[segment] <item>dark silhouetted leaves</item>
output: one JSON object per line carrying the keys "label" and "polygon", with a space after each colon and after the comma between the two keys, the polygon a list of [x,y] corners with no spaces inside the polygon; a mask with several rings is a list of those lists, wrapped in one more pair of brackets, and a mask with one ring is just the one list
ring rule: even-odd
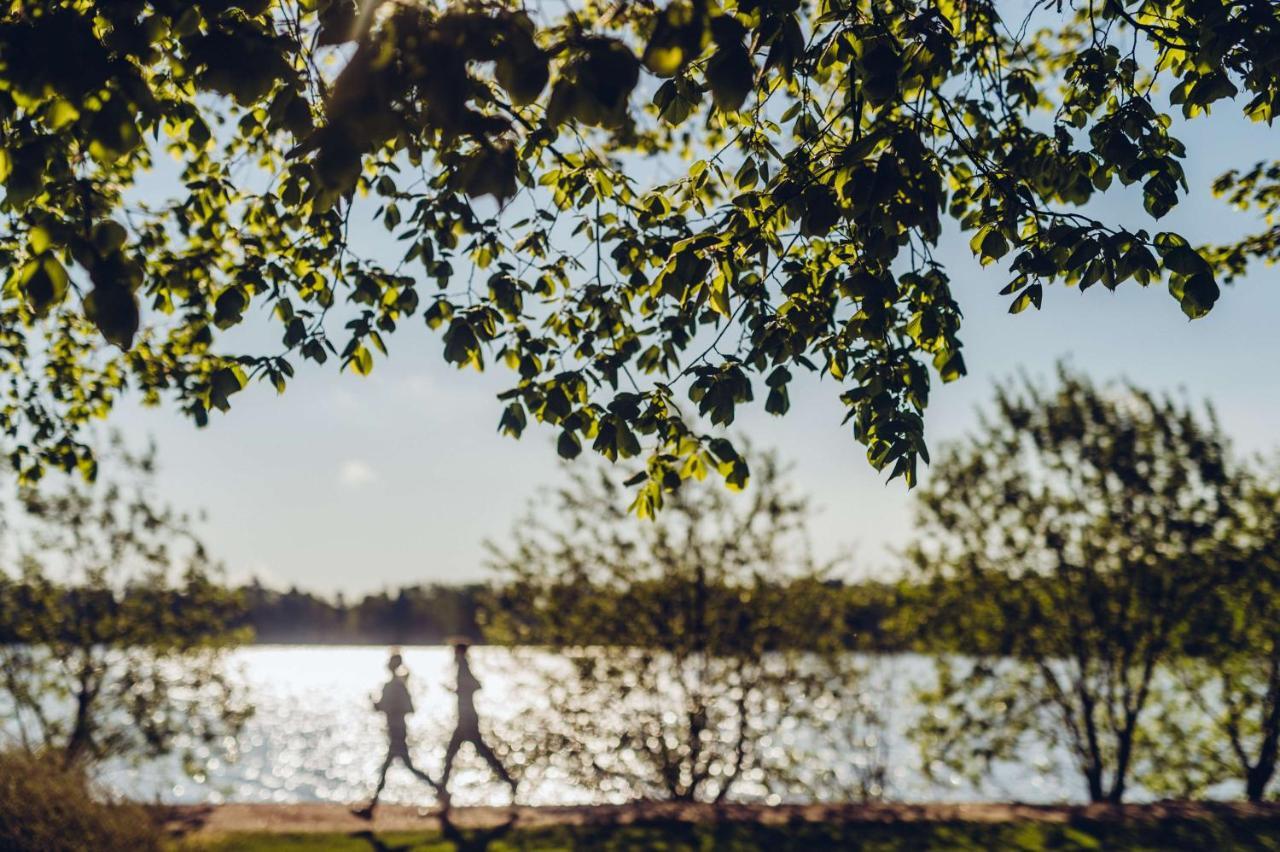
{"label": "dark silhouetted leaves", "polygon": [[65,297],[68,286],[68,277],[65,269],[54,257],[46,256],[27,263],[18,273],[18,284],[35,314],[39,316],[46,316],[51,308],[62,302]]}
{"label": "dark silhouetted leaves", "polygon": [[126,351],[132,348],[134,338],[140,326],[140,312],[137,298],[131,290],[118,284],[101,284],[94,287],[87,295],[85,301],[86,314],[94,323],[107,341]]}
{"label": "dark silhouetted leaves", "polygon": [[732,45],[717,50],[707,64],[706,78],[717,106],[724,110],[735,111],[741,108],[753,86],[755,70],[745,48],[740,45]]}
{"label": "dark silhouetted leaves", "polygon": [[1015,299],[1010,306],[1009,313],[1017,314],[1023,311],[1029,306],[1033,306],[1040,310],[1043,294],[1042,284],[1036,283],[1025,288]]}
{"label": "dark silhouetted leaves", "polygon": [[226,412],[230,408],[229,397],[243,388],[246,379],[242,371],[237,367],[223,367],[214,371],[210,378],[208,395],[210,407]]}
{"label": "dark silhouetted leaves", "polygon": [[647,42],[643,57],[644,64],[654,74],[661,77],[673,76],[686,65],[699,57],[708,40],[708,25],[705,0],[675,0],[657,15],[653,34]]}
{"label": "dark silhouetted leaves", "polygon": [[282,43],[275,37],[254,26],[238,24],[234,16],[224,16],[207,32],[191,35],[184,42],[198,68],[197,77],[202,86],[232,97],[241,105],[251,105],[268,94],[277,81],[284,79],[291,71],[281,51]]}
{"label": "dark silhouetted leaves", "polygon": [[735,111],[741,108],[754,84],[756,70],[743,43],[747,30],[733,17],[722,15],[711,20],[710,27],[717,48],[706,64],[705,77],[716,105],[722,110]]}
{"label": "dark silhouetted leaves", "polygon": [[317,0],[319,22],[318,43],[322,45],[331,45],[345,43],[354,38],[357,19],[356,13],[357,9],[355,0]]}
{"label": "dark silhouetted leaves", "polygon": [[573,459],[580,455],[582,448],[580,439],[572,432],[568,430],[563,430],[560,434],[557,443],[557,452],[562,458],[569,459]]}
{"label": "dark silhouetted leaves", "polygon": [[232,286],[219,295],[215,302],[214,323],[218,328],[223,329],[229,328],[239,323],[243,319],[243,314],[249,303],[248,295],[242,287]]}
{"label": "dark silhouetted leaves", "polygon": [[861,78],[862,90],[870,103],[879,105],[888,101],[897,93],[902,62],[891,38],[887,36],[877,36],[860,41],[857,68]]}
{"label": "dark silhouetted leaves", "polygon": [[618,126],[627,120],[627,101],[639,78],[639,63],[629,48],[618,40],[593,37],[584,39],[575,57],[565,66],[560,79],[554,86],[547,109],[547,119],[553,126],[571,118],[588,125]]}
{"label": "dark silhouetted leaves", "polygon": [[1191,319],[1197,319],[1207,314],[1220,296],[1220,289],[1211,274],[1202,272],[1187,277],[1174,279],[1170,284],[1170,291],[1179,302],[1182,310]]}
{"label": "dark silhouetted leaves", "polygon": [[[1210,246],[1151,229],[1188,197],[1187,151],[1168,103],[1192,121],[1213,108],[1268,122],[1280,107],[1275,28],[1268,4],[1101,3],[1022,28],[999,4],[800,4],[799,0],[580,4],[523,12],[505,6],[335,0],[165,3],[46,0],[0,14],[0,256],[9,271],[0,301],[17,383],[2,402],[11,425],[0,451],[24,474],[50,462],[69,469],[88,456],[75,437],[130,385],[149,401],[171,398],[199,424],[230,394],[210,391],[211,376],[234,363],[244,375],[285,389],[297,358],[366,375],[419,304],[449,363],[482,369],[489,353],[509,371],[501,430],[515,436],[534,420],[611,459],[645,456],[635,511],[656,512],[681,481],[713,471],[741,486],[746,469],[708,449],[744,403],[788,413],[797,370],[829,376],[871,466],[912,483],[926,453],[923,418],[932,379],[962,376],[961,316],[938,247],[946,216],[982,263],[1008,266],[1001,297],[1014,312],[1040,306],[1055,283],[1087,290],[1164,282],[1189,317],[1203,316],[1220,298],[1220,284],[1280,255],[1280,163],[1243,164],[1212,183],[1226,203],[1258,215],[1258,231]],[[238,339],[236,360],[226,361],[227,337],[255,311],[277,331]],[[173,158],[171,189],[152,198],[143,171]],[[1136,221],[1114,222],[1111,192],[1142,195]],[[72,290],[117,353],[84,334]],[[157,321],[140,347],[140,297]],[[369,218],[393,239],[364,246]]]}
{"label": "dark silhouetted leaves", "polygon": [[515,195],[517,191],[516,177],[517,163],[515,152],[511,144],[482,145],[457,172],[465,193],[474,198],[490,195],[501,202]]}
{"label": "dark silhouetted leaves", "polygon": [[816,184],[806,189],[803,194],[803,205],[801,217],[801,228],[803,233],[809,236],[824,236],[836,225],[840,217],[840,210],[835,193],[831,188],[823,184]]}
{"label": "dark silhouetted leaves", "polygon": [[513,16],[511,25],[507,30],[502,40],[502,52],[496,59],[494,72],[496,80],[507,92],[513,103],[517,105],[526,105],[535,101],[545,88],[549,78],[548,58],[533,40],[532,24],[525,16]]}

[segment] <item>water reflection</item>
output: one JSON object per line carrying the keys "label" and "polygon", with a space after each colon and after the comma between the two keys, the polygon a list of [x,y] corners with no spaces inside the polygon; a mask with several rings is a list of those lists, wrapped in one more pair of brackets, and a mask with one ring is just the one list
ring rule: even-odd
{"label": "water reflection", "polygon": [[[175,759],[106,766],[103,779],[114,790],[139,799],[173,802],[359,802],[367,797],[386,750],[382,719],[369,709],[382,680],[386,649],[378,647],[339,647],[263,646],[237,651],[233,665],[245,682],[257,710],[239,743],[237,760],[210,763],[207,777],[198,781],[185,777]],[[902,801],[961,801],[999,798],[1023,801],[1082,801],[1079,785],[1063,753],[1030,753],[1020,765],[999,766],[986,786],[978,790],[958,778],[937,785],[922,777],[919,753],[904,735],[918,711],[911,699],[912,685],[929,680],[933,664],[929,658],[905,654],[874,662],[866,685],[883,703],[887,725],[876,744],[885,762],[884,795]],[[447,647],[404,648],[404,662],[413,670],[412,693],[417,712],[408,719],[408,739],[417,763],[437,777],[454,723],[453,652]],[[492,726],[497,740],[514,740],[522,719],[555,710],[542,692],[529,688],[527,667],[515,666],[509,652],[496,648],[475,648],[471,663],[486,687],[475,696],[478,712]],[[523,804],[580,804],[621,799],[582,788],[555,771],[529,766],[512,766],[522,778],[520,793]],[[451,779],[455,805],[505,805],[510,795],[476,755],[464,749]],[[839,798],[832,776],[851,773],[856,757],[818,744],[819,766],[807,767],[816,798]],[[422,785],[399,764],[391,768],[382,801],[415,805],[427,804]],[[782,725],[770,735],[780,741],[813,734]],[[747,783],[735,798],[766,800]]]}

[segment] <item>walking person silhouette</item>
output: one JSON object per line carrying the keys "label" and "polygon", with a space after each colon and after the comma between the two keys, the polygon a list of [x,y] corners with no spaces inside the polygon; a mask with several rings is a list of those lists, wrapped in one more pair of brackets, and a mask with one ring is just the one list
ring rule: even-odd
{"label": "walking person silhouette", "polygon": [[439,789],[442,806],[447,809],[449,805],[448,783],[452,772],[453,763],[462,744],[470,742],[476,751],[489,765],[497,776],[510,787],[514,804],[517,784],[490,747],[484,740],[480,731],[478,715],[474,702],[474,694],[481,689],[481,685],[471,670],[467,657],[470,642],[465,639],[453,639],[448,642],[453,646],[457,671],[455,691],[457,698],[457,724],[447,747]]}
{"label": "walking person silhouette", "polygon": [[384,686],[380,697],[373,704],[373,708],[386,717],[388,749],[371,802],[365,807],[352,811],[355,815],[367,820],[371,820],[386,782],[387,773],[392,763],[398,758],[417,778],[432,786],[440,796],[443,789],[427,773],[416,768],[413,764],[408,748],[406,716],[413,713],[415,709],[407,685],[408,672],[399,653],[392,653],[387,663],[391,678]]}

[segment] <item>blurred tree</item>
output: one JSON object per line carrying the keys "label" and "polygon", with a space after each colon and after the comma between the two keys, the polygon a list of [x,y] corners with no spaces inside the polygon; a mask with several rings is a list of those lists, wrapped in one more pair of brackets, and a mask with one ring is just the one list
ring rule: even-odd
{"label": "blurred tree", "polygon": [[224,666],[225,652],[248,636],[229,627],[242,610],[239,598],[218,584],[203,545],[194,537],[186,517],[154,502],[147,487],[154,464],[150,453],[136,457],[119,446],[112,458],[122,478],[90,486],[68,479],[21,490],[18,511],[8,529],[20,570],[0,572],[0,619],[11,641],[0,645],[0,702],[22,747],[59,753],[67,764],[108,758],[153,756],[181,750],[189,770],[198,773],[195,751],[236,733],[249,713]]}
{"label": "blurred tree", "polygon": [[925,696],[929,706],[915,729],[929,766],[975,775],[994,761],[1018,758],[1029,739],[1051,749],[1063,745],[1083,776],[1092,801],[1120,802],[1128,787],[1145,716],[1171,678],[1162,667],[1178,662],[1199,608],[1217,583],[1242,495],[1241,481],[1213,415],[1125,384],[1100,389],[1083,376],[1061,367],[1056,389],[1024,380],[998,389],[993,413],[982,418],[978,433],[946,450],[917,499],[917,535],[909,556],[923,576],[933,581],[936,596],[925,629],[969,636],[978,654],[941,667],[937,688]]}
{"label": "blurred tree", "polygon": [[[1165,784],[1156,791],[1178,795],[1198,794],[1222,780],[1240,780],[1248,800],[1262,801],[1275,775],[1280,751],[1280,470],[1261,463],[1245,474],[1237,523],[1229,538],[1216,583],[1209,589],[1195,625],[1188,656],[1172,668],[1187,700],[1162,709],[1152,738],[1157,780]],[[1181,768],[1173,773],[1158,771],[1163,764]]]}
{"label": "blurred tree", "polygon": [[[578,475],[513,529],[509,546],[493,551],[500,576],[488,614],[487,639],[504,643],[543,642],[559,649],[562,659],[535,673],[523,688],[544,693],[548,714],[523,720],[534,753],[553,769],[609,796],[721,801],[746,785],[757,795],[794,793],[820,780],[828,794],[838,786],[860,798],[880,796],[884,782],[879,717],[859,690],[862,670],[844,647],[844,590],[826,580],[829,569],[811,558],[803,527],[807,505],[789,492],[774,457],[757,458],[757,483],[748,495],[734,495],[704,484],[682,488],[656,523],[638,524],[619,508],[618,485],[604,472]],[[801,764],[828,768],[830,776],[803,778]],[[538,657],[522,664],[528,677]]]}
{"label": "blurred tree", "polygon": [[[498,428],[518,436],[532,419],[556,429],[561,455],[646,456],[635,507],[647,514],[691,471],[709,466],[740,487],[749,474],[738,454],[677,409],[683,395],[715,426],[733,423],[738,407],[758,400],[773,414],[787,413],[794,374],[828,375],[872,466],[911,481],[925,452],[923,418],[933,369],[943,381],[963,375],[959,311],[934,248],[949,217],[984,265],[1008,257],[1010,311],[1041,306],[1046,286],[1166,282],[1188,317],[1204,316],[1219,298],[1219,278],[1276,253],[1274,229],[1227,246],[1197,248],[1177,233],[1151,231],[1188,190],[1171,111],[1190,119],[1230,108],[1269,123],[1280,105],[1280,7],[1269,1],[1124,0],[1068,6],[1035,3],[1008,20],[994,0],[864,0],[542,4],[393,2],[338,0],[13,0],[0,13],[0,264],[10,272],[0,297],[4,450],[28,476],[45,464],[92,467],[80,428],[108,412],[126,385],[152,404],[169,397],[199,424],[254,378],[284,390],[300,362],[328,360],[366,375],[391,334],[419,312],[442,335],[444,359],[462,368],[500,361],[514,372]],[[1276,167],[1265,164],[1218,181],[1233,203],[1273,208]],[[1083,206],[1121,185],[1140,193],[1147,216],[1138,227],[1094,218],[1106,205]],[[400,258],[373,258],[351,242],[355,219],[373,219],[405,248]],[[278,325],[279,345],[234,331],[253,316]],[[171,193],[139,177],[164,161],[175,165]]]}

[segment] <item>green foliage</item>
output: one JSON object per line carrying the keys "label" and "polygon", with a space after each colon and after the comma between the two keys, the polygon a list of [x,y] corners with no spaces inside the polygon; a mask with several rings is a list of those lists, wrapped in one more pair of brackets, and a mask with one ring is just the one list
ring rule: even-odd
{"label": "green foliage", "polygon": [[1214,181],[1213,189],[1215,194],[1226,199],[1233,207],[1242,210],[1256,210],[1263,215],[1267,226],[1264,230],[1244,237],[1233,244],[1212,247],[1208,256],[1228,280],[1244,274],[1250,263],[1259,260],[1271,265],[1280,260],[1280,221],[1276,218],[1280,211],[1280,161],[1269,162],[1261,161],[1242,174],[1237,170],[1231,170]]}
{"label": "green foliage", "polygon": [[918,543],[911,548],[912,561],[938,592],[926,628],[948,635],[968,635],[988,652],[942,668],[937,687],[924,697],[934,706],[915,732],[936,766],[975,773],[992,761],[1015,759],[1025,738],[1065,747],[1095,801],[1120,801],[1139,761],[1159,762],[1141,728],[1169,689],[1166,667],[1179,667],[1203,604],[1222,578],[1238,523],[1244,483],[1212,416],[1125,384],[1101,389],[1063,367],[1058,387],[1042,389],[1028,381],[1003,387],[980,433],[945,451],[918,501]]}
{"label": "green foliage", "polygon": [[36,755],[23,751],[0,751],[0,848],[8,850],[40,850],[44,852],[146,852],[162,849],[161,831],[144,808],[138,805],[104,801],[90,783],[83,767],[66,768],[54,755]]}
{"label": "green foliage", "polygon": [[[578,477],[515,529],[508,547],[494,553],[502,581],[488,610],[487,639],[508,643],[543,642],[562,649],[560,658],[538,672],[536,653],[520,666],[536,682],[527,686],[546,696],[547,714],[529,716],[525,726],[536,761],[605,796],[720,802],[744,787],[753,795],[803,791],[805,782],[798,770],[808,761],[831,772],[827,790],[842,786],[855,798],[875,797],[883,793],[883,765],[876,747],[880,721],[873,706],[858,691],[862,673],[844,650],[844,591],[825,582],[825,570],[809,557],[803,534],[806,506],[790,494],[772,457],[757,458],[757,485],[745,496],[705,485],[681,489],[654,524],[637,525],[620,507],[616,484],[605,474]],[[818,752],[827,747],[842,755],[842,766],[826,766]],[[790,741],[787,731],[813,730],[813,742]]]}
{"label": "green foliage", "polygon": [[[131,386],[150,404],[170,398],[200,425],[252,380],[285,389],[302,359],[370,373],[389,335],[419,313],[444,336],[444,359],[461,367],[503,361],[514,373],[499,428],[517,436],[534,420],[560,432],[560,454],[646,455],[637,510],[653,510],[691,471],[713,467],[741,486],[746,478],[676,404],[686,394],[714,424],[732,423],[737,407],[761,400],[772,414],[788,412],[787,384],[794,373],[830,375],[871,464],[911,483],[925,454],[922,420],[933,368],[944,381],[964,375],[959,315],[946,270],[930,256],[946,217],[971,234],[975,257],[1009,266],[1011,311],[1041,306],[1051,282],[1084,287],[1164,280],[1189,317],[1203,316],[1220,296],[1219,278],[1275,253],[1275,230],[1227,247],[1193,248],[1183,236],[1099,221],[1074,210],[1119,183],[1140,190],[1148,216],[1158,220],[1183,199],[1185,146],[1171,134],[1170,107],[1190,119],[1231,106],[1270,123],[1280,102],[1280,10],[1264,0],[1225,4],[1140,0],[1037,13],[1030,32],[987,0],[821,0],[578,4],[529,12],[504,3],[426,4],[351,0],[17,0],[0,13],[0,264],[9,271],[0,301],[0,361],[10,375],[0,412],[8,453],[23,474],[89,462],[80,431]],[[406,248],[393,268],[363,256],[347,239],[352,216],[375,218]],[[1274,209],[1272,168],[1218,182],[1234,201]],[[170,158],[180,174],[172,197],[138,199],[140,173]],[[241,351],[233,332],[252,317],[279,323],[282,346]],[[456,284],[463,270],[493,276],[490,288]],[[1154,94],[1157,74],[1169,91],[1167,104]]]}
{"label": "green foliage", "polygon": [[203,546],[192,536],[186,518],[152,501],[146,487],[152,459],[118,451],[125,480],[89,486],[74,481],[24,490],[13,526],[20,570],[0,572],[0,620],[6,640],[0,647],[0,702],[20,744],[30,751],[59,756],[66,765],[115,757],[139,758],[180,751],[192,773],[200,773],[195,753],[210,746],[219,751],[227,736],[236,734],[249,712],[223,668],[224,653],[246,637],[229,626],[240,614],[240,601],[216,583]]}

